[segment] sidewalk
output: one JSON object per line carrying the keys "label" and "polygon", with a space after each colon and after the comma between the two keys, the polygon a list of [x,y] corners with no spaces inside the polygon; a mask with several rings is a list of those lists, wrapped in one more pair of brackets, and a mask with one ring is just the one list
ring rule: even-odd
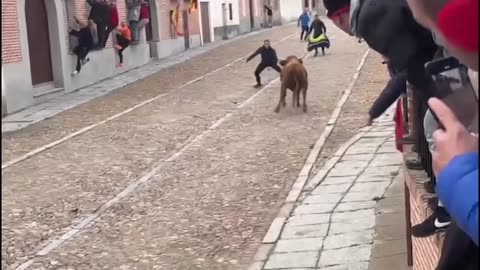
{"label": "sidewalk", "polygon": [[402,155],[395,150],[392,115],[384,117],[372,127],[363,129],[338,150],[318,173],[307,181],[300,176],[293,186],[284,206],[271,225],[249,270],[278,269],[304,270],[308,269],[349,270],[385,269],[400,270],[407,269],[404,216],[402,177],[398,177],[402,162]]}
{"label": "sidewalk", "polygon": [[152,62],[138,68],[130,70],[117,76],[106,79],[75,91],[49,100],[30,107],[2,118],[2,133],[16,131],[35,123],[82,104],[94,99],[105,95],[160,71],[172,66],[186,61],[192,58],[203,54],[216,48],[238,40],[257,35],[273,29],[278,29],[278,27],[269,29],[262,29],[258,31],[248,33],[229,40],[220,41],[191,49],[182,53],[165,58],[152,60]]}

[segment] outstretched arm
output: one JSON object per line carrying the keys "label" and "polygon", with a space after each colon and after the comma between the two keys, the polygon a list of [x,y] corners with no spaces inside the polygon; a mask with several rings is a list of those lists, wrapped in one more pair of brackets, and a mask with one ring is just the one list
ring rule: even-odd
{"label": "outstretched arm", "polygon": [[253,54],[249,56],[246,60],[248,62],[255,57],[260,53],[260,49],[257,49]]}
{"label": "outstretched arm", "polygon": [[274,62],[277,63],[278,63],[278,59],[276,51],[273,49],[272,48],[273,52]]}

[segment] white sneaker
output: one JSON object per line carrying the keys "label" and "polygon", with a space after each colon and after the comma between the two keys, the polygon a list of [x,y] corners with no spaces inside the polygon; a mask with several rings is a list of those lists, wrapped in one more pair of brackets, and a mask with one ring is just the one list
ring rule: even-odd
{"label": "white sneaker", "polygon": [[73,77],[75,77],[79,72],[76,70],[72,72],[71,75]]}

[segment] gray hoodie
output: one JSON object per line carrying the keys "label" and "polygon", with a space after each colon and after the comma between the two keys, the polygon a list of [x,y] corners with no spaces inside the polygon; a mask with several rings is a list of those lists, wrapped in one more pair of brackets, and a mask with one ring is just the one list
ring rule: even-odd
{"label": "gray hoodie", "polygon": [[127,0],[128,18],[127,16],[128,21],[139,21],[140,11],[141,5],[141,1],[139,0]]}

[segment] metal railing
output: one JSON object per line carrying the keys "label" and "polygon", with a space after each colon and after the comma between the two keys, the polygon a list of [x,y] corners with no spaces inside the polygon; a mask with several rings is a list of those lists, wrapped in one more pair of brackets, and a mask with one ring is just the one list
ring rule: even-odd
{"label": "metal railing", "polygon": [[412,106],[412,110],[408,110],[409,113],[408,118],[411,122],[410,127],[413,130],[410,130],[410,134],[413,134],[415,138],[415,144],[416,152],[420,158],[423,166],[423,168],[428,176],[433,182],[435,185],[435,177],[433,173],[432,161],[432,157],[430,151],[429,146],[424,134],[424,129],[423,124],[425,115],[428,109],[428,107],[424,100],[423,100],[417,95],[415,95],[410,89],[409,94],[409,101],[408,106]]}

